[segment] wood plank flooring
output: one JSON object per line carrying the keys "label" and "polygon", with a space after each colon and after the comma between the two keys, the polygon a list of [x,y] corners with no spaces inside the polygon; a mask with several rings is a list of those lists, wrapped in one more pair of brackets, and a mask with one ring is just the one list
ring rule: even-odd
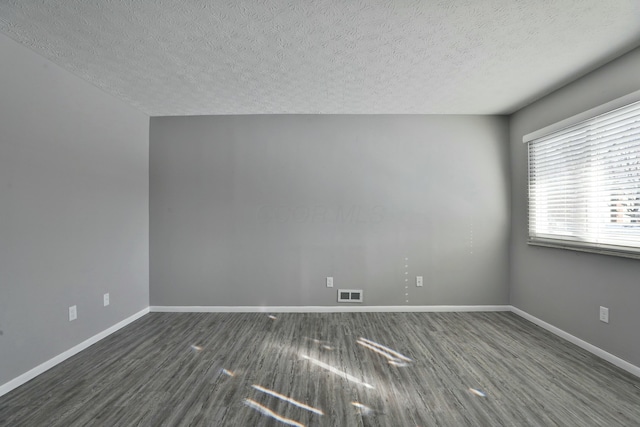
{"label": "wood plank flooring", "polygon": [[8,426],[452,426],[640,426],[640,379],[553,335],[509,312],[493,313],[289,313],[151,313],[8,394],[0,398],[0,425]]}

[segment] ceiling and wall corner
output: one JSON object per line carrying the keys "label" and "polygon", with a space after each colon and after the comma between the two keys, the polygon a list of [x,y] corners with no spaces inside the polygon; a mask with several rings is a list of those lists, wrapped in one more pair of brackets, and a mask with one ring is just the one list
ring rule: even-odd
{"label": "ceiling and wall corner", "polygon": [[87,81],[152,116],[258,114],[509,114],[640,44],[640,2],[633,0],[474,1],[466,0],[428,2],[384,0],[257,1],[213,2],[202,0],[135,0],[114,1],[92,0],[3,0],[0,4],[0,31]]}

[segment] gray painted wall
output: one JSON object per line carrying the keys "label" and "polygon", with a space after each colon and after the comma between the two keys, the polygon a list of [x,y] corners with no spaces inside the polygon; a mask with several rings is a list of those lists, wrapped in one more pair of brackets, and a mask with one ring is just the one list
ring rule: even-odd
{"label": "gray painted wall", "polygon": [[[0,183],[0,349],[0,385],[20,375],[148,306],[148,134],[149,118],[58,67],[4,36],[0,35]],[[74,304],[78,307],[78,321],[68,322],[68,307]],[[102,294],[110,292],[111,306],[102,307]]]}
{"label": "gray painted wall", "polygon": [[[511,123],[512,213],[511,272],[511,304],[592,344],[640,367],[640,261],[608,256],[541,247],[527,246],[527,152],[522,140],[523,135],[640,89],[640,48],[631,52],[512,115]],[[610,324],[599,322],[598,314],[600,305],[610,308]]]}
{"label": "gray painted wall", "polygon": [[[336,288],[364,289],[365,305],[446,305],[507,304],[508,298],[509,167],[507,118],[503,117],[473,116],[237,116],[152,118],[150,132],[150,305],[245,306],[336,306]],[[424,275],[424,288],[415,288],[415,275]],[[335,289],[325,287],[325,276],[335,277]]]}

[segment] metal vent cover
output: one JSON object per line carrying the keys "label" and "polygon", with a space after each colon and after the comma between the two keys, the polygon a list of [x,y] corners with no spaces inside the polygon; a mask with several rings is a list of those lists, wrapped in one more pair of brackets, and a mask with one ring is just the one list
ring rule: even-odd
{"label": "metal vent cover", "polygon": [[337,292],[338,298],[338,302],[363,302],[363,290],[345,289],[339,289]]}

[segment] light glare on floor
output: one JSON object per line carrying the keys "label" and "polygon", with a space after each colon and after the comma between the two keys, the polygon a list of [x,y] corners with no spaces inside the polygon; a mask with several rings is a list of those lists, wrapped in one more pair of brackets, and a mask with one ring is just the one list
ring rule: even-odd
{"label": "light glare on floor", "polygon": [[255,389],[289,403],[300,408],[304,409],[319,415],[324,415],[323,411],[305,404],[289,397],[255,384],[251,386]]}
{"label": "light glare on floor", "polygon": [[230,377],[235,377],[236,374],[234,372],[223,368],[221,371],[224,374]]}
{"label": "light glare on floor", "polygon": [[369,415],[374,412],[371,408],[361,403],[355,401],[350,403],[359,410],[361,415]]}
{"label": "light glare on floor", "polygon": [[405,367],[410,365],[408,363],[396,360],[390,360],[387,362],[391,365],[397,366],[400,367]]}
{"label": "light glare on floor", "polygon": [[411,359],[392,349],[376,342],[365,338],[360,337],[358,341],[362,341],[362,342],[375,347],[385,352],[390,354],[396,358],[402,360],[406,362],[412,362],[412,359]]}
{"label": "light glare on floor", "polygon": [[244,401],[245,404],[251,408],[258,411],[262,414],[270,417],[285,424],[290,425],[296,427],[306,427],[305,425],[291,419],[285,418],[276,413],[251,399],[246,398]]}
{"label": "light glare on floor", "polygon": [[318,360],[310,357],[306,355],[301,355],[302,358],[310,361],[314,364],[335,374],[350,381],[364,386],[371,389],[375,389],[372,385],[363,382],[359,380],[355,377],[337,369],[334,367]]}
{"label": "light glare on floor", "polygon": [[357,343],[366,348],[370,350],[383,356],[389,360],[389,362],[397,360],[397,359],[388,353],[384,351],[366,343],[362,341],[358,340]]}
{"label": "light glare on floor", "polygon": [[486,394],[481,391],[477,389],[470,388],[469,391],[470,391],[474,394],[481,397],[486,397]]}
{"label": "light glare on floor", "polygon": [[330,345],[328,341],[322,341],[314,338],[306,337],[305,338],[305,339],[314,343],[320,345],[320,348],[325,350],[332,351],[336,348]]}

